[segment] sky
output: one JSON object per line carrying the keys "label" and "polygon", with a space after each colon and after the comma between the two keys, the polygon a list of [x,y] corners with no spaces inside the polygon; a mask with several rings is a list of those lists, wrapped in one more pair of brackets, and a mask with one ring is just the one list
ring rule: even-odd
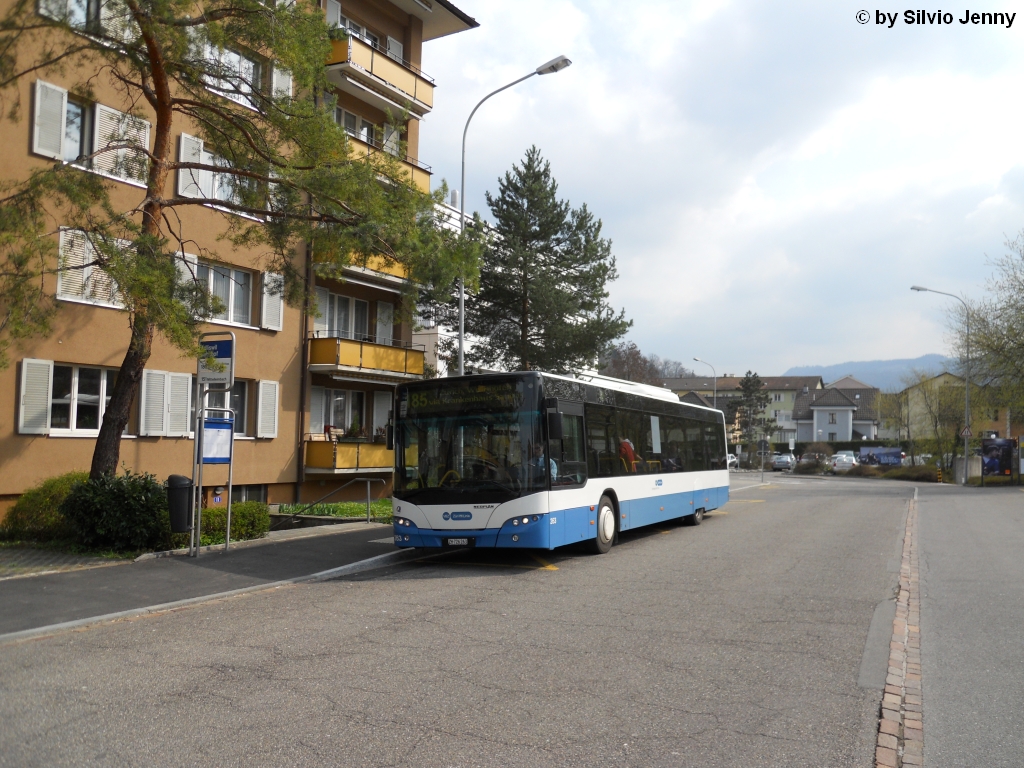
{"label": "sky", "polygon": [[481,27],[424,44],[422,69],[438,82],[434,109],[421,126],[420,158],[434,168],[434,184],[459,185],[462,126],[481,97],[562,53],[574,63],[558,74],[534,77],[488,100],[473,119],[467,144],[466,207],[489,216],[483,192],[497,190],[497,179],[535,144],[549,161],[561,196],[599,216],[617,259],[619,278],[609,286],[611,302],[635,322],[627,337],[645,352],[686,362],[700,356],[722,373],[778,375],[792,366],[913,357],[949,351],[946,314],[954,300],[908,290],[914,284],[976,298],[983,295],[993,259],[1024,224],[1024,3],[994,9],[1018,13],[1011,27],[958,24],[962,8],[948,25],[906,25],[902,8],[881,8],[900,15],[895,25],[858,22],[859,5],[840,2],[633,0],[622,2],[568,0],[455,0]]}

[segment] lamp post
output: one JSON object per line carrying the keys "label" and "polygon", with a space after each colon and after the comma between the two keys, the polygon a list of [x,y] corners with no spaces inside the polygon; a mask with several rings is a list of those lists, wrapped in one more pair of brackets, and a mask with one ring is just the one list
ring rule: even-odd
{"label": "lamp post", "polygon": [[965,348],[966,365],[965,376],[964,446],[964,466],[962,478],[962,485],[967,486],[969,439],[967,434],[970,423],[970,376],[971,372],[970,353],[970,336],[969,307],[965,300],[957,295],[920,286],[911,286],[911,290],[918,292],[930,292],[956,299],[964,306],[965,310],[966,337]]}
{"label": "lamp post", "polygon": [[717,411],[717,374],[713,365],[694,356],[693,360],[700,363],[708,365],[712,368],[713,374],[713,406]]}
{"label": "lamp post", "polygon": [[[555,73],[570,66],[572,62],[566,56],[562,55],[540,66],[534,71],[489,93],[478,102],[471,112],[465,126],[463,135],[462,144],[461,184],[460,193],[460,233],[464,231],[465,219],[465,211],[466,139],[470,122],[481,105],[491,97],[535,75],[543,75]],[[458,372],[460,376],[464,375],[464,350],[465,300],[464,281],[459,279],[459,320],[458,343]]]}

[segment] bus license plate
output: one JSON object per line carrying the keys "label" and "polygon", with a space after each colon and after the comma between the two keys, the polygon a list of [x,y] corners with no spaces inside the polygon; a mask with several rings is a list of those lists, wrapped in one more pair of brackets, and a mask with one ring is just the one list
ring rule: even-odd
{"label": "bus license plate", "polygon": [[463,537],[455,538],[449,537],[444,539],[444,546],[449,547],[468,547],[475,546],[475,538],[467,537]]}

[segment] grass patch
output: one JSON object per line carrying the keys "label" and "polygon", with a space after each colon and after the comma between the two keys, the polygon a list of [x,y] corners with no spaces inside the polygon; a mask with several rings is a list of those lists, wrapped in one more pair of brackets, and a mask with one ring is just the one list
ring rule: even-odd
{"label": "grass patch", "polygon": [[[300,504],[282,504],[279,508],[279,513],[350,518],[366,518],[366,502],[337,502],[335,503],[322,503],[311,506]],[[380,521],[390,522],[392,517],[392,502],[390,498],[371,501],[370,507],[371,517]]]}
{"label": "grass patch", "polygon": [[112,560],[132,559],[147,550],[141,550],[137,552],[123,552],[107,549],[87,547],[71,540],[50,540],[46,541],[24,540],[7,540],[0,542],[0,550],[8,548],[26,549],[35,549],[68,554],[104,558]]}

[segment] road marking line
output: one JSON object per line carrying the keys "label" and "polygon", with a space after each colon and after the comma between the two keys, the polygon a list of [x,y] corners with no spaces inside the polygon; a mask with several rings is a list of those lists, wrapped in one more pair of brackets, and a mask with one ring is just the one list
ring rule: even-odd
{"label": "road marking line", "polygon": [[354,574],[386,565],[408,561],[426,559],[421,552],[406,549],[387,553],[313,574],[180,600],[44,626],[0,635],[0,646],[56,633],[150,614],[161,613],[235,596],[303,583],[312,583],[330,580],[341,576]]}
{"label": "road marking line", "polygon": [[543,567],[539,570],[558,570],[557,567],[547,562],[543,559],[538,556],[532,555],[533,559],[542,564]]}

